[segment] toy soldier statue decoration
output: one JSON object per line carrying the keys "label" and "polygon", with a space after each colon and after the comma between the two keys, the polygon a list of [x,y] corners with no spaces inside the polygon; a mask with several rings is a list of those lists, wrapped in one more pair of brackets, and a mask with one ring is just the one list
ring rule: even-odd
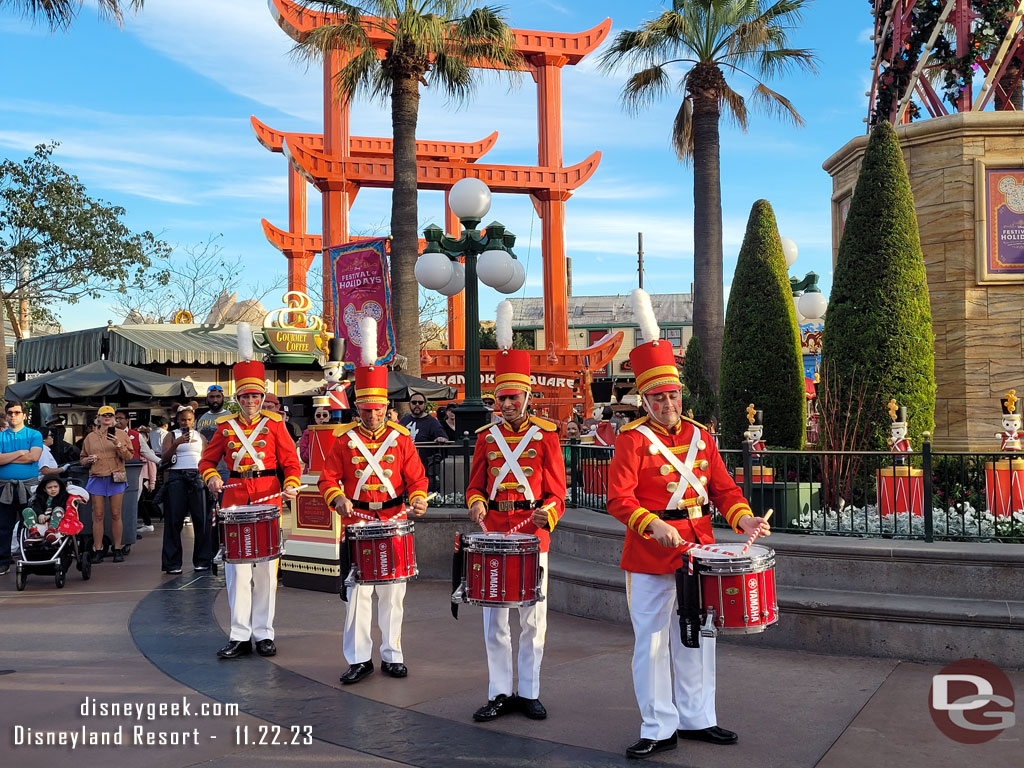
{"label": "toy soldier statue decoration", "polygon": [[1010,389],[1001,401],[1002,411],[1002,419],[1001,424],[1004,432],[996,434],[1001,438],[1001,445],[1000,450],[1006,452],[1018,452],[1022,450],[1021,438],[1019,433],[1022,425],[1021,415],[1016,406],[1018,399],[1015,393],[1015,389]]}
{"label": "toy soldier statue decoration", "polygon": [[763,411],[755,409],[754,403],[752,403],[747,406],[746,412],[749,425],[749,429],[745,432],[744,437],[750,442],[750,449],[754,456],[755,463],[759,462],[759,453],[767,449],[763,440]]}
{"label": "toy soldier statue decoration", "polygon": [[344,363],[345,340],[341,338],[331,338],[328,343],[328,359],[323,366],[323,373],[325,381],[323,388],[324,394],[316,396],[313,403],[314,407],[325,407],[329,409],[332,423],[341,423],[344,411],[349,410],[349,405],[346,390]]}
{"label": "toy soldier statue decoration", "polygon": [[[912,445],[907,438],[907,418],[906,407],[898,405],[896,399],[891,399],[887,405],[891,421],[891,435],[886,441],[893,453],[908,453],[913,451]],[[893,463],[901,466],[908,464],[907,456],[896,456]]]}

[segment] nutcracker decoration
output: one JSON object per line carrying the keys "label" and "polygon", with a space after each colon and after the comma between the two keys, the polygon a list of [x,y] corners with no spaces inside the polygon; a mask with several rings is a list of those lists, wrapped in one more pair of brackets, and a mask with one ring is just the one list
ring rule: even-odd
{"label": "nutcracker decoration", "polygon": [[344,363],[345,339],[335,337],[330,339],[328,345],[328,359],[323,366],[323,373],[325,381],[323,388],[324,393],[314,398],[314,407],[325,407],[329,409],[332,423],[341,423],[344,411],[350,408],[346,392],[346,387]]}
{"label": "nutcracker decoration", "polygon": [[[746,413],[749,426],[744,435],[751,451],[752,475],[752,483],[773,483],[773,468],[761,466],[761,453],[767,449],[763,438],[764,433],[763,420],[763,411],[757,410],[754,404],[750,403],[746,409]],[[735,475],[737,483],[742,483],[744,479],[744,467],[737,467]]]}
{"label": "nutcracker decoration", "polygon": [[1021,415],[1015,390],[1011,388],[1001,400],[1002,412],[1001,425],[1004,431],[996,434],[1001,440],[1000,451],[1011,455],[993,462],[985,462],[986,484],[986,500],[988,511],[999,517],[1010,517],[1015,512],[1024,509],[1024,459],[1014,458],[1022,449],[1020,433],[1021,425]]}
{"label": "nutcracker decoration", "polygon": [[891,434],[886,443],[894,454],[893,466],[880,468],[876,474],[879,512],[884,517],[899,514],[923,515],[923,471],[909,466],[907,454],[913,451],[912,445],[907,438],[907,416],[906,407],[900,406],[894,398],[888,402],[887,407],[891,423]]}

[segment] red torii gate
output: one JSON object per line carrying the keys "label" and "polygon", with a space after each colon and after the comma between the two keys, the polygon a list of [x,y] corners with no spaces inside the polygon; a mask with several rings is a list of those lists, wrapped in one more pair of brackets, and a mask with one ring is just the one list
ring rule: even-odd
{"label": "red torii gate", "polygon": [[[530,194],[542,223],[542,251],[544,270],[544,322],[548,352],[568,349],[567,282],[564,233],[565,203],[575,189],[593,174],[601,157],[599,151],[577,166],[562,168],[561,67],[575,64],[599,46],[611,29],[611,19],[606,19],[594,29],[575,34],[522,30],[513,30],[517,50],[538,86],[538,167],[468,165],[462,160],[418,155],[420,184],[424,188],[445,189],[465,175],[480,177],[497,191],[512,191]],[[316,139],[282,140],[282,150],[288,153],[294,167],[321,190],[323,198],[323,237],[320,245],[342,243],[348,240],[348,210],[360,185],[389,186],[393,175],[386,155],[359,158],[352,152],[353,140],[349,134],[348,105],[339,104],[334,97],[334,78],[344,63],[340,52],[329,57],[324,67],[324,129],[321,152],[315,148]],[[334,22],[330,14],[309,11],[288,0],[271,0],[271,10],[279,26],[297,42],[316,27]],[[295,230],[299,212],[305,213],[305,191],[299,178],[289,172],[289,232],[264,228],[276,240],[294,251],[314,245],[303,229]],[[374,26],[367,29],[372,45],[380,51],[390,45],[390,37]],[[333,324],[329,285],[325,286],[324,321]],[[447,231],[457,235],[459,225],[446,207]],[[450,347],[463,347],[462,333],[450,334]],[[492,62],[480,62],[480,67],[497,68]],[[383,148],[385,140],[370,139],[367,145],[379,142]],[[499,183],[514,179],[507,187]],[[331,270],[324,269],[325,282]]]}

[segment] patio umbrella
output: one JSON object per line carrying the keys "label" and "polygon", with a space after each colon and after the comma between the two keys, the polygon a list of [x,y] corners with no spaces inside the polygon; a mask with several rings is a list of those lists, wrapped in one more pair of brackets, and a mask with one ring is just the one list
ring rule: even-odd
{"label": "patio umbrella", "polygon": [[189,382],[106,360],[99,360],[85,365],[48,374],[6,386],[5,396],[7,401],[55,402],[73,399],[123,399],[134,398],[147,399],[181,397],[194,397],[196,393],[194,386]]}

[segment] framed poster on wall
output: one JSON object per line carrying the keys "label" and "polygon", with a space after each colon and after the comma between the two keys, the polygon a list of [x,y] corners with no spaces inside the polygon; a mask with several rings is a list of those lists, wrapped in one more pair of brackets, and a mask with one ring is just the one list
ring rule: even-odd
{"label": "framed poster on wall", "polygon": [[1024,282],[1024,167],[1020,158],[1002,159],[989,157],[987,161],[975,160],[976,248],[977,282],[981,284],[991,283]]}

